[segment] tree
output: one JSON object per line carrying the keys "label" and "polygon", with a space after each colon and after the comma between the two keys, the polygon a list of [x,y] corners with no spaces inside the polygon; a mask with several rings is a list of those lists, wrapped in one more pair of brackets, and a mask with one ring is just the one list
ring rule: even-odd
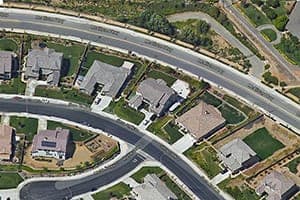
{"label": "tree", "polygon": [[261,0],[251,0],[251,2],[259,6],[260,8],[261,4],[262,6],[264,2]]}
{"label": "tree", "polygon": [[266,3],[267,6],[271,7],[276,8],[280,6],[280,1],[278,0],[267,0]]}
{"label": "tree", "polygon": [[205,34],[209,31],[210,27],[210,26],[207,22],[203,20],[199,20],[196,25],[196,29],[198,34]]}
{"label": "tree", "polygon": [[274,24],[276,28],[280,31],[284,31],[285,29],[285,27],[289,19],[288,18],[286,15],[280,15],[282,16],[278,16],[274,21]]}
{"label": "tree", "polygon": [[276,12],[271,8],[265,5],[262,7],[262,9],[269,19],[272,20],[276,18],[277,16]]}

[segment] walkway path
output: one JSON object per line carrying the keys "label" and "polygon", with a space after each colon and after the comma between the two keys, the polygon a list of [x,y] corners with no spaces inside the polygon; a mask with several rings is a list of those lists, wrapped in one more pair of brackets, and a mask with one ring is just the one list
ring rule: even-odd
{"label": "walkway path", "polygon": [[262,25],[258,27],[257,26],[257,31],[258,29],[261,33],[261,31],[266,29],[270,29],[276,32],[276,40],[275,40],[269,43],[272,43],[274,45],[279,44],[281,40],[282,36],[282,33],[279,31],[277,29],[274,25],[270,24],[265,24],[263,25]]}
{"label": "walkway path", "polygon": [[254,76],[260,79],[264,69],[264,62],[261,60],[250,50],[243,44],[224,27],[218,22],[213,18],[207,14],[200,12],[183,12],[185,13],[180,13],[168,16],[168,19],[170,22],[183,21],[190,19],[198,19],[203,20],[210,24],[211,28],[218,34],[222,37],[230,44],[234,47],[238,48],[249,60],[252,65],[252,69],[251,70]]}

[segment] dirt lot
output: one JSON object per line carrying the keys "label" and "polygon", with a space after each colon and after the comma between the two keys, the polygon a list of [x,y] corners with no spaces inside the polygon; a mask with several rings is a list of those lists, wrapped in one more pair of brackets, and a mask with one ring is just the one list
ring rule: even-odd
{"label": "dirt lot", "polygon": [[47,158],[47,160],[51,160],[51,162],[45,161],[39,161],[32,159],[30,154],[32,146],[28,148],[24,157],[24,164],[36,169],[40,169],[47,168],[50,170],[54,170],[58,169],[62,167],[66,169],[75,169],[77,165],[80,165],[85,162],[89,162],[93,161],[91,157],[92,153],[83,145],[75,144],[75,150],[73,156],[65,161],[62,166],[57,166],[57,161],[58,160],[54,159]]}

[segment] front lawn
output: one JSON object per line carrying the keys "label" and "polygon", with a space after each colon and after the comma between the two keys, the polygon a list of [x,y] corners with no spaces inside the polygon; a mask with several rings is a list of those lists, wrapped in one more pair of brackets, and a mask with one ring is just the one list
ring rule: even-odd
{"label": "front lawn", "polygon": [[48,98],[59,99],[79,104],[87,105],[87,106],[91,105],[93,101],[93,97],[79,91],[80,90],[74,89],[55,88],[51,88],[43,86],[37,86],[35,90],[35,96],[47,97]]}
{"label": "front lawn", "polygon": [[139,183],[143,183],[143,181],[144,177],[148,174],[156,174],[157,176],[161,176],[164,172],[161,168],[157,167],[153,167],[145,166],[147,167],[143,167],[138,171],[131,176],[135,181]]}
{"label": "front lawn", "polygon": [[10,39],[0,39],[0,50],[7,51],[11,51],[16,53],[18,50],[18,46],[16,42],[14,40]]}
{"label": "front lawn", "polygon": [[221,167],[219,165],[220,163],[217,156],[217,152],[211,147],[206,145],[198,145],[192,147],[183,153],[186,156],[195,163],[201,168],[205,171],[209,178],[213,178],[214,177],[222,171]]}
{"label": "front lawn", "polygon": [[295,174],[299,173],[298,172],[298,169],[297,168],[300,163],[300,157],[298,157],[294,159],[285,165],[287,166],[285,167],[288,167],[290,172],[291,172]]}
{"label": "front lawn", "polygon": [[225,179],[225,180],[218,184],[219,188],[221,189],[232,196],[234,199],[241,200],[259,200],[260,198],[253,189],[252,189],[245,184],[243,184],[240,186],[236,186],[232,184],[235,180],[230,178]]}
{"label": "front lawn", "polygon": [[178,130],[178,127],[174,126],[173,126],[169,123],[172,119],[172,117],[170,116],[164,116],[164,117],[156,119],[155,121],[150,124],[147,128],[147,130],[154,134],[158,136],[170,144],[172,144],[174,143],[183,136]]}
{"label": "front lawn", "polygon": [[82,45],[76,44],[70,45],[66,45],[55,43],[48,42],[47,45],[47,47],[54,49],[55,49],[56,52],[62,52],[64,56],[62,57],[64,58],[63,60],[62,75],[65,76],[70,76],[76,73],[79,67],[79,62],[81,56],[82,56],[85,47]]}
{"label": "front lawn", "polygon": [[109,200],[113,198],[114,197],[118,199],[120,199],[130,194],[131,188],[126,184],[122,182],[121,182],[105,190],[104,190],[92,195],[92,197],[96,200]]}
{"label": "front lawn", "polygon": [[266,39],[270,42],[271,42],[277,39],[277,36],[275,31],[271,29],[265,29],[261,31],[262,34],[265,38],[266,36]]}
{"label": "front lawn", "polygon": [[24,94],[25,92],[26,84],[22,82],[20,78],[15,78],[9,81],[5,82],[4,82],[0,84],[0,93],[11,94]]}
{"label": "front lawn", "polygon": [[112,101],[108,107],[104,109],[104,111],[110,113],[115,114],[119,117],[126,121],[131,122],[137,125],[138,125],[142,122],[145,117],[145,116],[143,113],[136,110],[128,106],[128,104],[126,103],[124,98],[121,98],[120,100],[116,102]]}
{"label": "front lawn", "polygon": [[77,141],[83,141],[87,140],[87,139],[92,137],[94,134],[90,132],[89,131],[74,127],[75,126],[66,125],[59,122],[51,121],[47,121],[47,129],[51,130],[55,130],[58,127],[60,127],[64,129],[69,129],[71,134],[72,140],[76,142]]}
{"label": "front lawn", "polygon": [[182,137],[183,137],[183,133],[182,135],[179,131],[179,127],[178,127],[175,125],[171,123],[168,123],[164,128],[164,130],[168,133],[169,137],[170,138],[168,142],[171,144],[175,143],[178,140]]}
{"label": "front lawn", "polygon": [[261,128],[257,130],[242,140],[253,149],[257,154],[261,160],[263,160],[267,158],[273,154],[273,153],[282,148],[284,148],[284,145],[279,141],[272,137],[271,135],[266,128]]}
{"label": "front lawn", "polygon": [[11,117],[10,118],[10,126],[14,127],[16,129],[16,133],[21,133],[25,134],[26,138],[26,140],[31,142],[34,136],[37,132],[38,124],[38,120],[33,118],[30,118],[13,116]]}
{"label": "front lawn", "polygon": [[147,73],[147,77],[150,77],[156,79],[161,79],[165,81],[169,87],[172,86],[172,85],[176,80],[177,79],[163,72],[155,70],[151,70],[151,71]]}
{"label": "front lawn", "polygon": [[16,188],[23,180],[23,178],[17,173],[0,173],[0,189],[7,189]]}

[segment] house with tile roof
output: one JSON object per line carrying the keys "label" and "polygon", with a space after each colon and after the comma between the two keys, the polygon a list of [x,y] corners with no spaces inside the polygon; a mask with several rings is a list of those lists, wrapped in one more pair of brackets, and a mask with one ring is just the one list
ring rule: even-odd
{"label": "house with tile roof", "polygon": [[176,124],[185,129],[194,137],[198,140],[205,138],[212,135],[214,133],[218,130],[224,127],[225,125],[226,120],[223,118],[221,113],[218,109],[211,105],[205,103],[205,102],[201,101],[199,104],[180,116],[175,120]]}

